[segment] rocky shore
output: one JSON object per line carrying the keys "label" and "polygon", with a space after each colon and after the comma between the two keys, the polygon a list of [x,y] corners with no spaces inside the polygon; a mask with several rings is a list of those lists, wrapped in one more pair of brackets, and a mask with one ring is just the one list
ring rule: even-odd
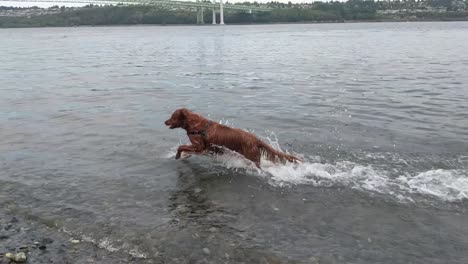
{"label": "rocky shore", "polygon": [[123,253],[115,252],[109,252],[91,243],[81,241],[55,229],[39,223],[23,218],[8,211],[0,210],[0,264],[15,263],[20,263],[49,264],[53,263],[68,264],[100,263],[104,264],[133,263],[146,263],[135,259]]}

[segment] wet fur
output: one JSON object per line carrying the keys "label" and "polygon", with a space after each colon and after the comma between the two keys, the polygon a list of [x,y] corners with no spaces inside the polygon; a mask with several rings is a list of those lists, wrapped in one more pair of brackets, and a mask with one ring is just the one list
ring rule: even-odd
{"label": "wet fur", "polygon": [[172,129],[177,128],[181,128],[185,129],[192,145],[182,145],[177,148],[176,160],[181,157],[182,152],[189,154],[203,154],[210,153],[223,154],[222,147],[232,150],[242,155],[253,162],[260,168],[260,161],[262,157],[275,163],[280,162],[297,162],[301,160],[296,157],[279,151],[270,146],[259,139],[253,134],[240,129],[230,127],[213,122],[207,128],[205,137],[199,134],[195,135],[188,134],[191,132],[200,132],[204,130],[209,120],[187,109],[182,108],[175,111],[172,116],[164,123]]}

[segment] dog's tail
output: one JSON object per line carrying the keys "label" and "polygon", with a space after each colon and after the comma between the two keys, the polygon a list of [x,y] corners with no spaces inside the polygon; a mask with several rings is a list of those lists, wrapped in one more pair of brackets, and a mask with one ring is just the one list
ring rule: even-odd
{"label": "dog's tail", "polygon": [[304,161],[293,155],[285,153],[282,152],[277,150],[265,143],[260,141],[259,146],[258,146],[262,154],[263,155],[269,160],[273,162],[275,162],[279,161],[283,163],[288,162],[286,161],[293,163],[300,163]]}

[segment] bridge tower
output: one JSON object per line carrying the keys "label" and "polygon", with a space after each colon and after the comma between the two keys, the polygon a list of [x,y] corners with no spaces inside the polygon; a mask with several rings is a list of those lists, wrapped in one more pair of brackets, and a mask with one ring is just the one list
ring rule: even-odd
{"label": "bridge tower", "polygon": [[217,24],[216,19],[216,13],[215,6],[216,2],[217,1],[213,0],[213,6],[214,4],[212,11],[212,24],[215,25]]}
{"label": "bridge tower", "polygon": [[224,15],[223,4],[223,0],[220,0],[220,25],[224,25]]}
{"label": "bridge tower", "polygon": [[[197,7],[197,24],[204,24],[204,8],[202,7]],[[199,0],[196,1],[199,2]]]}

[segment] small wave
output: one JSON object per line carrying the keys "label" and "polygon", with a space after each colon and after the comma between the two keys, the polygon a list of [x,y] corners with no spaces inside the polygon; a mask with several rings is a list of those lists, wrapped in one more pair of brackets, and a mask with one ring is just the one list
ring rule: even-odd
{"label": "small wave", "polygon": [[131,247],[128,243],[124,243],[121,245],[116,245],[119,243],[114,243],[111,239],[107,238],[95,239],[91,236],[86,234],[73,232],[63,227],[60,230],[68,235],[72,237],[79,237],[82,241],[94,244],[98,247],[106,250],[110,252],[116,252],[120,251],[125,253],[135,258],[143,259],[147,259],[147,254],[143,253],[139,249],[135,247]]}

